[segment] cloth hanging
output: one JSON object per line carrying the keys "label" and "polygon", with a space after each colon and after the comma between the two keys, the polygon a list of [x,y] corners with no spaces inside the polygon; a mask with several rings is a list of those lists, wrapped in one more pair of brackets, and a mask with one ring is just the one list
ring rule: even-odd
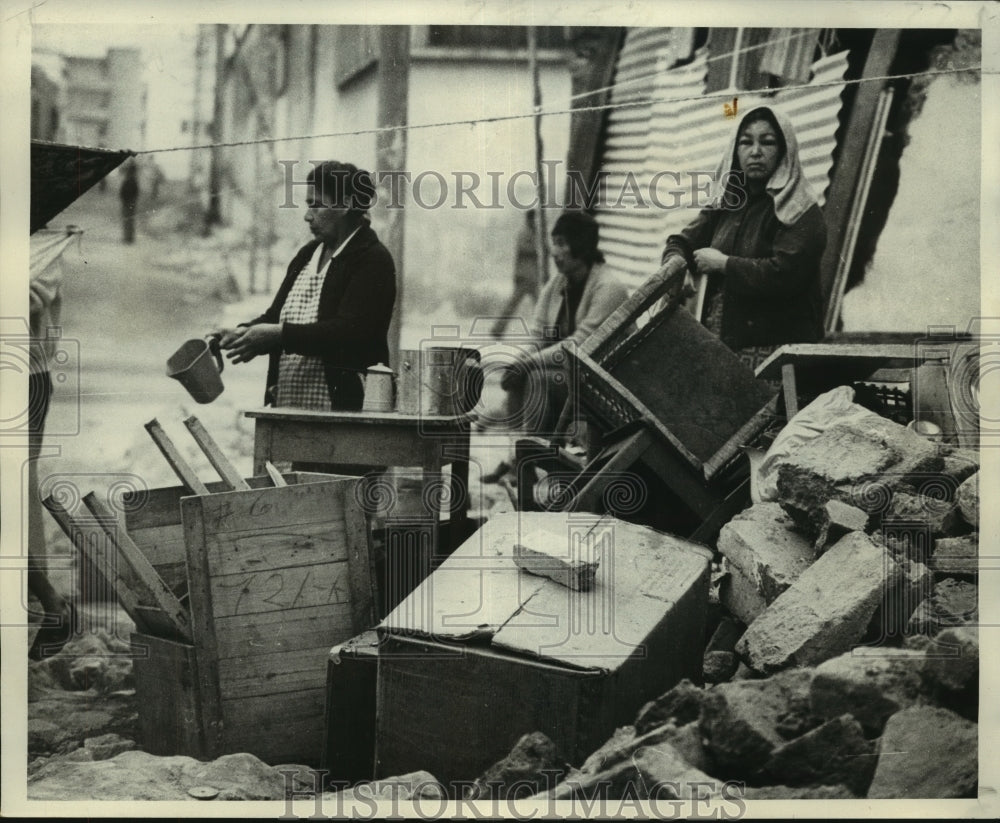
{"label": "cloth hanging", "polygon": [[761,73],[777,76],[787,85],[809,82],[815,51],[821,30],[801,28],[785,29],[776,28],[770,30],[768,35],[769,43],[762,51],[762,56],[759,69]]}

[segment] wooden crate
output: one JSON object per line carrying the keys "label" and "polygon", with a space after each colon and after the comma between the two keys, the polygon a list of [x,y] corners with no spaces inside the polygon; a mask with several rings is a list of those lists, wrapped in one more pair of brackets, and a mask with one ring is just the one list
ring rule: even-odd
{"label": "wooden crate", "polygon": [[[364,514],[356,497],[357,480],[299,475],[291,485],[179,497],[194,645],[172,644],[136,635],[136,643],[148,643],[150,655],[136,659],[136,686],[144,748],[155,754],[186,754],[206,759],[233,752],[249,752],[270,763],[292,762],[315,765],[321,757],[327,659],[331,646],[356,635],[374,623],[372,579]],[[156,546],[154,565],[168,567],[177,562],[175,536],[155,518],[167,518],[166,510],[151,505],[145,531],[146,546]]]}
{"label": "wooden crate", "polygon": [[[683,677],[699,677],[705,640],[710,551],[687,541],[603,515],[514,512],[497,515],[460,547],[379,625],[376,733],[377,778],[425,768],[446,784],[474,778],[509,752],[521,735],[539,730],[550,737],[566,760],[576,766],[620,726],[631,722],[642,704],[668,690]],[[543,531],[551,535],[554,547],[593,539],[602,557],[593,589],[582,593],[518,569],[512,559],[514,543]]]}

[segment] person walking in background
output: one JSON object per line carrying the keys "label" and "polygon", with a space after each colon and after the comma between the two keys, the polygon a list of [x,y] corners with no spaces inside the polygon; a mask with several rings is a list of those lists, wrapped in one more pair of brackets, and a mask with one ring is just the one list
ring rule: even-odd
{"label": "person walking in background", "polygon": [[524,300],[530,297],[533,303],[537,300],[539,282],[535,230],[535,210],[526,210],[525,221],[518,232],[516,243],[514,271],[514,288],[511,296],[500,313],[492,329],[492,337],[501,337],[509,320],[517,316],[515,312]]}
{"label": "person walking in background", "polygon": [[120,188],[119,195],[121,201],[123,233],[123,241],[127,244],[133,244],[135,240],[135,221],[136,209],[140,192],[137,169],[134,163],[130,162],[125,166],[125,178]]}

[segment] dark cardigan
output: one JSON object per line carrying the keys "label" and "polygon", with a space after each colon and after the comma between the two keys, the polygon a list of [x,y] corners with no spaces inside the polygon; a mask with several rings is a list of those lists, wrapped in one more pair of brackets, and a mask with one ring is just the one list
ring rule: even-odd
{"label": "dark cardigan", "polygon": [[681,232],[668,238],[662,260],[673,254],[683,255],[694,272],[693,251],[709,246],[729,255],[724,274],[710,277],[709,290],[722,289],[723,299],[721,338],[730,348],[800,342],[815,342],[823,337],[822,298],[819,267],[826,241],[825,223],[819,206],[813,205],[791,226],[784,225],[776,217],[772,197],[762,193],[737,210],[705,209]]}
{"label": "dark cardigan", "polygon": [[[280,356],[283,352],[321,357],[332,401],[346,379],[358,382],[354,375],[379,362],[388,363],[387,336],[396,296],[395,268],[391,255],[366,221],[340,255],[329,263],[321,289],[317,322],[304,324],[284,323],[282,337],[282,348],[270,354],[265,403],[274,402],[269,390],[277,384]],[[314,240],[302,247],[290,263],[285,277],[270,307],[247,325],[280,322],[280,312],[297,277],[309,263],[320,241]]]}

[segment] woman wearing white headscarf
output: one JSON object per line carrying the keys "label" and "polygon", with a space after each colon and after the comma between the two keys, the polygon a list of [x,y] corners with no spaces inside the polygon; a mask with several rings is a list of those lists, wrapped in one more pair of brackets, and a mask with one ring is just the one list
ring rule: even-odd
{"label": "woman wearing white headscarf", "polygon": [[720,163],[712,204],[681,232],[668,238],[662,261],[669,268],[687,263],[688,272],[708,276],[702,322],[753,367],[757,365],[775,348],[784,343],[813,342],[822,338],[822,299],[819,268],[827,235],[822,213],[799,162],[796,135],[785,115],[769,107],[758,107],[743,116]]}

